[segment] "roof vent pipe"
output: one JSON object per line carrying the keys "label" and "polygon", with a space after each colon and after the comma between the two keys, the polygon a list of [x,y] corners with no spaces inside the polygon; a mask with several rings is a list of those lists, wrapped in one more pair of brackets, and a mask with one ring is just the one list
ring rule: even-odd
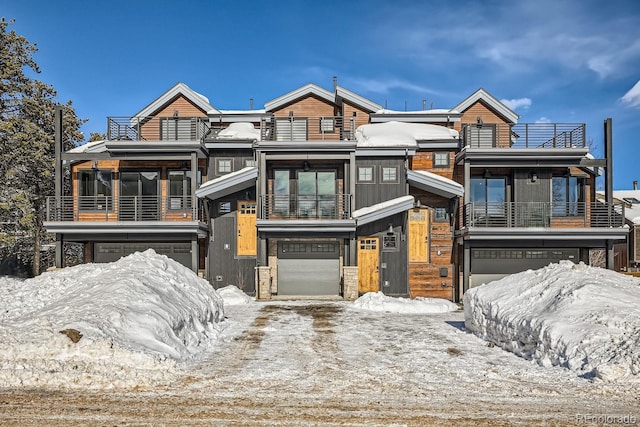
{"label": "roof vent pipe", "polygon": [[253,110],[253,105],[254,99],[252,98],[251,97],[249,101],[250,105],[250,110]]}
{"label": "roof vent pipe", "polygon": [[639,181],[635,180],[633,182],[633,190],[638,190],[638,182]]}
{"label": "roof vent pipe", "polygon": [[337,91],[337,76],[333,76],[333,80],[334,92]]}
{"label": "roof vent pipe", "polygon": [[425,99],[423,99],[423,108],[422,108],[424,112],[426,110],[426,106],[427,100]]}

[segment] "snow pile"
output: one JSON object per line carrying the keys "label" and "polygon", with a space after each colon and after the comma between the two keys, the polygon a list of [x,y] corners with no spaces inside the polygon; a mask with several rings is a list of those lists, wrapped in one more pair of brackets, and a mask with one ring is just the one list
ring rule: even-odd
{"label": "snow pile", "polygon": [[223,299],[225,306],[240,305],[244,305],[252,303],[255,300],[249,296],[237,287],[232,285],[227,286],[217,290],[218,295]]}
{"label": "snow pile", "polygon": [[465,326],[477,335],[523,357],[534,360],[544,366],[558,365],[570,369],[587,378],[595,377],[608,381],[615,381],[623,378],[640,380],[640,298],[640,283],[638,279],[608,270],[564,261],[538,270],[518,273],[470,290],[464,296]]}
{"label": "snow pile", "polygon": [[353,308],[364,310],[382,312],[410,314],[434,314],[456,311],[460,308],[456,304],[444,299],[418,297],[414,299],[390,297],[385,295],[381,292],[375,293],[371,292],[365,294],[352,303]]}
{"label": "snow pile", "polygon": [[178,364],[193,361],[214,344],[219,332],[218,324],[224,317],[222,300],[208,283],[177,262],[149,250],[131,255],[113,263],[82,265],[48,273],[26,281],[4,280],[0,289],[0,387],[24,386],[113,387],[142,386],[173,378]]}

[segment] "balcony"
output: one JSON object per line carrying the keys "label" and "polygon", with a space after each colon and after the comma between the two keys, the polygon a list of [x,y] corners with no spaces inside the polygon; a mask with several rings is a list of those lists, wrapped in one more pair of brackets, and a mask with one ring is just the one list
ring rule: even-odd
{"label": "balcony", "polygon": [[497,202],[476,203],[465,204],[461,210],[463,228],[483,227],[506,228],[615,228],[624,226],[624,206],[621,202],[610,205],[599,202],[589,204],[582,202],[559,203],[539,202],[511,202],[507,203]]}
{"label": "balcony", "polygon": [[83,196],[79,197],[67,196],[59,197],[49,196],[46,202],[46,221],[55,222],[123,222],[160,221],[176,222],[187,221],[204,221],[192,198],[188,196],[181,197],[137,196],[118,197],[108,196]]}
{"label": "balcony", "polygon": [[169,117],[147,116],[138,116],[134,117],[108,117],[107,140],[132,141],[201,141],[205,135],[209,132],[209,119],[205,117],[181,117],[175,116]]}
{"label": "balcony", "polygon": [[464,146],[472,148],[507,148],[546,149],[569,148],[586,148],[586,124],[560,123],[519,123],[514,125],[477,123],[475,124],[462,124],[461,136]]}
{"label": "balcony", "polygon": [[355,141],[356,117],[328,116],[295,116],[292,114],[287,117],[269,117],[261,119],[260,128],[261,141]]}
{"label": "balcony", "polygon": [[260,197],[260,218],[267,220],[281,220],[285,219],[296,220],[300,219],[341,220],[349,219],[351,214],[351,195],[347,194],[331,195],[320,195],[306,196],[300,195],[287,194],[283,195],[264,195]]}

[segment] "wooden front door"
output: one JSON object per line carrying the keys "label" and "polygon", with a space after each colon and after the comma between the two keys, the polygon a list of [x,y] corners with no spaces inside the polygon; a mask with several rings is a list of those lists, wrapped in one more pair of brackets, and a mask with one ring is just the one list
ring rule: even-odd
{"label": "wooden front door", "polygon": [[425,208],[418,209],[411,209],[408,213],[409,220],[408,224],[409,244],[409,262],[428,262],[428,246],[429,224],[429,211]]}
{"label": "wooden front door", "polygon": [[358,241],[358,289],[359,293],[376,292],[380,291],[379,278],[379,237],[361,237]]}
{"label": "wooden front door", "polygon": [[257,256],[257,242],[256,219],[257,215],[256,201],[238,201],[237,217],[236,250],[236,254],[239,256]]}

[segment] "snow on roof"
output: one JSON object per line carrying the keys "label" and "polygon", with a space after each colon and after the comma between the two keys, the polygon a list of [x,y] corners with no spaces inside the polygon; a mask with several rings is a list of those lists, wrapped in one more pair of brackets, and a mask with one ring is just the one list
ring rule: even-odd
{"label": "snow on roof", "polygon": [[[106,140],[101,140],[97,141],[92,141],[82,145],[73,148],[67,151],[69,153],[79,153],[94,152],[98,152],[106,150],[104,146]],[[104,147],[100,147],[101,144]]]}
{"label": "snow on roof", "polygon": [[352,212],[352,217],[357,220],[357,224],[360,225],[366,224],[395,214],[410,209],[413,205],[415,200],[413,196],[407,195],[376,204],[358,209]]}
{"label": "snow on roof", "polygon": [[249,166],[203,183],[195,192],[198,198],[206,197],[213,200],[238,191],[254,186],[258,175],[258,171],[257,167]]}
{"label": "snow on roof", "polygon": [[417,141],[452,140],[458,139],[458,131],[437,125],[389,121],[391,122],[361,125],[356,130],[357,147],[398,147],[417,148]]}
{"label": "snow on roof", "polygon": [[130,255],[112,263],[83,264],[22,281],[0,278],[0,342],[11,344],[0,346],[0,364],[10,376],[0,373],[0,383],[4,386],[19,386],[38,387],[50,384],[66,387],[127,387],[152,385],[157,381],[165,382],[177,375],[179,364],[192,362],[213,349],[220,332],[218,324],[224,320],[223,301],[207,281],[198,277],[194,272],[166,256],[148,250]]}
{"label": "snow on roof", "polygon": [[527,359],[532,359],[544,366],[563,366],[587,378],[595,377],[607,381],[640,381],[640,279],[625,275],[610,270],[564,261],[536,270],[528,270],[469,290],[464,297],[465,327],[477,335]]}
{"label": "snow on roof", "polygon": [[464,186],[452,180],[431,172],[420,170],[408,170],[408,177],[409,183],[427,191],[446,197],[451,198],[464,195]]}
{"label": "snow on roof", "polygon": [[409,115],[428,115],[432,114],[436,115],[449,114],[459,114],[458,110],[448,109],[438,109],[422,110],[406,111],[402,111],[387,109],[381,109],[377,111],[376,110],[376,114],[402,115],[404,114]]}
{"label": "snow on roof", "polygon": [[217,135],[218,138],[223,139],[257,140],[260,140],[260,130],[255,128],[254,124],[247,122],[233,122],[226,128],[220,131]]}
{"label": "snow on roof", "polygon": [[212,114],[234,115],[245,115],[258,114],[262,114],[266,113],[266,109],[251,109],[249,110],[215,110]]}
{"label": "snow on roof", "polygon": [[[634,224],[640,224],[640,203],[634,201],[640,201],[640,190],[613,190],[613,196],[614,198],[627,203],[625,206],[625,218],[630,221]],[[598,191],[598,199],[604,199],[604,194]]]}

